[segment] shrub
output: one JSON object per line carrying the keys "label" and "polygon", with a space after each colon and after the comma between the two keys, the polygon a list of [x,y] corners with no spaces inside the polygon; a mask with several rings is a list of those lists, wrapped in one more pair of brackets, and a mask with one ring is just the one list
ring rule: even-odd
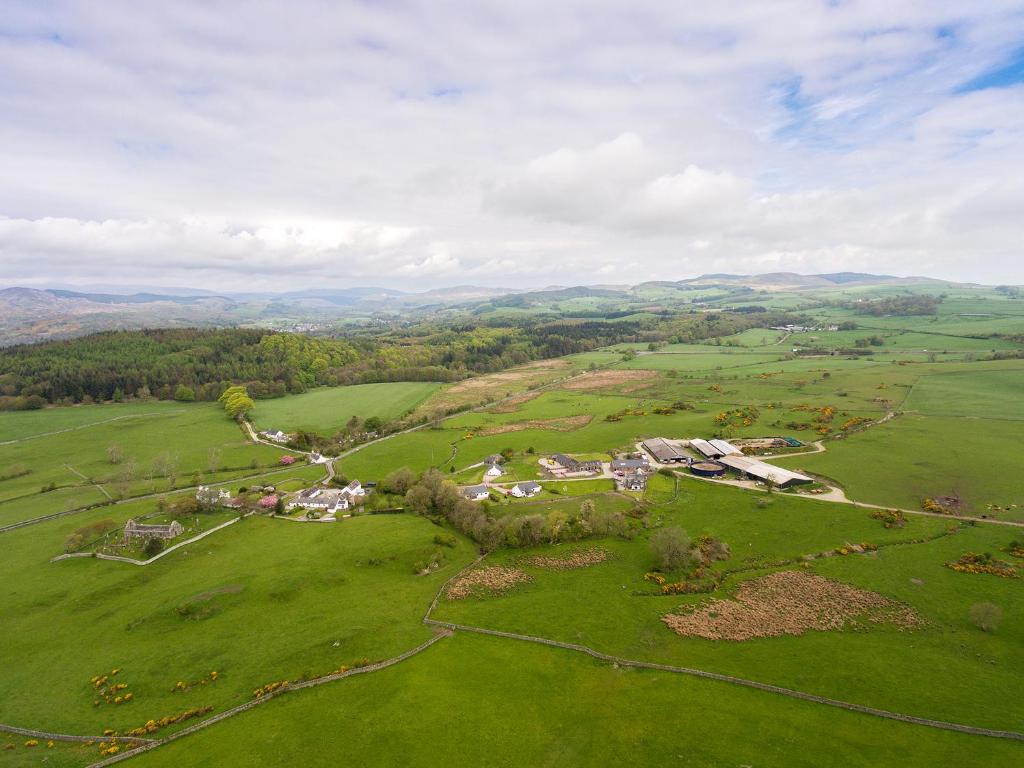
{"label": "shrub", "polygon": [[154,557],[164,550],[165,546],[164,540],[159,538],[150,538],[147,539],[143,548],[144,554],[148,557]]}
{"label": "shrub", "polygon": [[651,538],[650,543],[651,549],[663,570],[674,571],[689,565],[692,560],[690,539],[683,529],[674,526],[658,530]]}
{"label": "shrub", "polygon": [[436,534],[433,539],[433,543],[437,545],[453,548],[457,545],[457,540],[455,536],[451,534]]}

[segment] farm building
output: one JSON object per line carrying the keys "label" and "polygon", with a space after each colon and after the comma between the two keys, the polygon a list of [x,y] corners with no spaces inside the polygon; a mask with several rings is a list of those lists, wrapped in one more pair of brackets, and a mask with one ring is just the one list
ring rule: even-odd
{"label": "farm building", "polygon": [[650,472],[650,462],[644,457],[639,459],[616,459],[611,462],[611,472],[618,474],[627,473]]}
{"label": "farm building", "polygon": [[288,434],[276,429],[271,430],[266,430],[260,433],[263,436],[268,439],[278,442],[286,442],[289,438]]}
{"label": "farm building", "polygon": [[557,453],[552,455],[551,459],[568,473],[591,472],[601,472],[601,462],[596,460],[580,460],[562,453]]}
{"label": "farm building", "polygon": [[742,451],[725,440],[715,439],[709,441],[698,438],[694,438],[689,441],[690,447],[702,454],[705,458],[714,459],[727,455],[740,455]]}
{"label": "farm building", "polygon": [[355,497],[365,495],[365,491],[358,480],[354,480],[345,487],[341,489],[318,487],[309,488],[300,492],[287,503],[287,509],[301,508],[324,511],[329,514],[348,509]]}
{"label": "farm building", "polygon": [[493,464],[487,469],[485,473],[485,477],[492,478],[500,477],[503,473],[499,465]]}
{"label": "farm building", "polygon": [[309,462],[313,464],[319,464],[326,463],[330,460],[319,453],[314,451],[309,454]]}
{"label": "farm building", "polygon": [[663,438],[651,438],[642,442],[643,447],[653,456],[656,461],[663,464],[668,463],[678,463],[685,462],[687,457],[680,449]]}
{"label": "farm building", "polygon": [[176,519],[167,525],[145,524],[139,523],[130,518],[125,524],[124,533],[124,540],[127,545],[133,539],[158,539],[167,540],[175,538],[183,533],[183,527]]}
{"label": "farm building", "polygon": [[322,511],[330,514],[347,509],[349,505],[349,496],[342,491],[344,490],[315,487],[301,491],[287,503],[287,509],[301,508]]}
{"label": "farm building", "polygon": [[494,454],[486,457],[483,461],[484,464],[491,465],[498,465],[504,463],[504,458],[499,454]]}
{"label": "farm building", "polygon": [[714,458],[721,454],[708,441],[698,438],[693,438],[689,440],[689,447],[707,458]]}
{"label": "farm building", "polygon": [[517,483],[510,489],[509,494],[517,498],[531,497],[541,492],[542,487],[539,483],[532,481]]}
{"label": "farm building", "polygon": [[733,445],[726,441],[721,439],[713,439],[708,441],[714,448],[720,452],[720,455],[742,454],[742,451]]}
{"label": "farm building", "polygon": [[647,483],[647,475],[641,472],[630,472],[623,477],[620,482],[623,490],[637,491],[641,491],[645,490]]}
{"label": "farm building", "polygon": [[461,492],[464,498],[474,501],[479,501],[486,500],[489,496],[489,490],[487,486],[483,485],[464,487]]}
{"label": "farm building", "polygon": [[366,492],[359,480],[354,480],[344,487],[341,492],[349,497],[364,496]]}
{"label": "farm building", "polygon": [[769,481],[779,487],[783,488],[798,484],[811,483],[813,479],[804,475],[742,455],[729,455],[720,457],[718,461],[725,466],[738,472],[761,481]]}

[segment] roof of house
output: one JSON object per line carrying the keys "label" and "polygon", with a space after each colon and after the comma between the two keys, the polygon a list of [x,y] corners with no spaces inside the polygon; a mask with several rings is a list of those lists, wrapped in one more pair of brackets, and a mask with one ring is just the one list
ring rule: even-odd
{"label": "roof of house", "polygon": [[493,454],[486,457],[483,461],[488,464],[498,464],[504,462],[504,458],[499,454]]}
{"label": "roof of house", "polygon": [[534,481],[526,481],[518,483],[515,487],[527,493],[542,489],[542,486],[538,483]]}
{"label": "roof of house", "polygon": [[487,486],[483,485],[476,485],[464,488],[462,492],[464,496],[471,497],[482,495],[489,495],[489,490]]}
{"label": "roof of house", "polygon": [[639,459],[616,459],[611,462],[611,466],[613,470],[618,469],[632,469],[649,468],[650,462],[645,458]]}

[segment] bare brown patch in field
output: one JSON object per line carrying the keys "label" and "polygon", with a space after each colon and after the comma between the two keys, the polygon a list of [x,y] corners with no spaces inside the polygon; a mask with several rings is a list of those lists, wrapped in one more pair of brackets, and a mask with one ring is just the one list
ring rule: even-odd
{"label": "bare brown patch in field", "polygon": [[[639,370],[605,370],[603,371],[587,372],[565,383],[562,388],[569,390],[584,390],[601,389],[631,383],[655,380],[659,375],[657,371]],[[634,391],[644,386],[640,385],[628,390],[621,391]]]}
{"label": "bare brown patch in field", "polygon": [[924,622],[912,609],[878,594],[813,574],[796,571],[783,571],[741,583],[734,600],[714,600],[686,614],[671,614],[662,617],[663,622],[677,634],[714,640],[740,641],[758,638],[803,634],[809,630],[827,631],[841,629],[857,617],[865,617],[874,622],[890,622],[902,628],[916,628]]}
{"label": "bare brown patch in field", "polygon": [[595,548],[591,549],[582,550],[558,557],[546,556],[531,556],[522,558],[521,562],[526,565],[541,568],[557,570],[568,570],[589,567],[608,560],[609,554],[606,550]]}
{"label": "bare brown patch in field", "polygon": [[548,384],[566,375],[571,364],[563,359],[538,361],[499,373],[488,374],[464,380],[436,393],[418,408],[415,415],[431,418],[470,406],[477,406]]}
{"label": "bare brown patch in field", "polygon": [[572,431],[582,428],[592,421],[593,415],[579,415],[578,416],[531,420],[509,424],[505,424],[482,428],[474,433],[480,436],[488,436],[532,429],[541,429],[564,432]]}
{"label": "bare brown patch in field", "polygon": [[457,600],[473,596],[482,596],[502,594],[518,584],[531,581],[530,576],[520,570],[503,566],[490,566],[470,571],[460,576],[450,584],[447,590],[447,597],[452,600]]}
{"label": "bare brown patch in field", "polygon": [[484,390],[507,385],[511,383],[527,382],[539,378],[545,378],[547,374],[554,370],[568,367],[570,362],[559,359],[539,361],[503,372],[483,375],[465,380],[456,384],[447,390],[447,394],[458,394],[464,392]]}
{"label": "bare brown patch in field", "polygon": [[524,404],[540,396],[540,392],[534,392],[510,398],[488,410],[491,413],[511,413],[517,411]]}

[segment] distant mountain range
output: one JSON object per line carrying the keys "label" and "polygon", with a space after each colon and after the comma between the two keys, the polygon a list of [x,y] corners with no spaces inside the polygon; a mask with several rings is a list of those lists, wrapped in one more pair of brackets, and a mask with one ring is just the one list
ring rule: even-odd
{"label": "distant mountain range", "polygon": [[651,281],[635,285],[555,286],[534,290],[505,289],[464,285],[415,293],[378,287],[359,287],[344,289],[312,289],[279,293],[251,292],[216,294],[202,289],[174,288],[91,286],[97,290],[45,289],[14,287],[0,290],[0,346],[74,336],[104,330],[154,327],[255,325],[303,331],[316,330],[344,318],[374,320],[409,313],[508,306],[536,306],[557,307],[560,303],[588,299],[620,305],[650,302],[655,295],[662,304],[673,304],[671,296],[718,287],[728,291],[793,291],[838,290],[863,286],[953,286],[957,284],[925,277],[900,277],[849,272],[809,275],[783,272],[753,275],[709,274],[677,281]]}

